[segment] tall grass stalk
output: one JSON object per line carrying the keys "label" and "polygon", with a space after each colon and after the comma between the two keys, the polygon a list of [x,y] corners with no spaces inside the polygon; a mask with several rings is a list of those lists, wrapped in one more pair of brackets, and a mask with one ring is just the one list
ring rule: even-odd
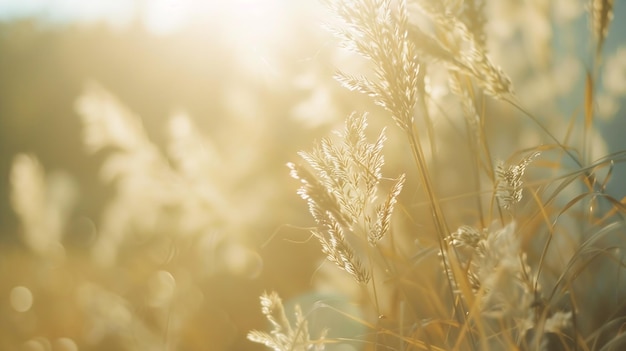
{"label": "tall grass stalk", "polygon": [[[594,113],[595,85],[602,49],[612,17],[613,1],[591,1],[592,35],[596,40],[594,67],[585,74],[580,129],[575,118],[548,123],[547,116],[535,116],[513,89],[512,81],[491,56],[488,10],[506,3],[497,1],[359,0],[352,1],[326,0],[326,5],[341,23],[329,26],[342,45],[370,63],[369,73],[337,71],[335,78],[347,89],[365,94],[388,114],[404,136],[412,164],[400,163],[407,175],[415,168],[417,183],[403,173],[387,191],[383,175],[382,136],[373,144],[367,143],[365,114],[353,113],[336,139],[324,139],[313,151],[299,153],[305,164],[289,163],[292,176],[300,181],[299,195],[306,201],[317,226],[312,231],[328,260],[351,275],[361,288],[352,297],[372,319],[351,318],[371,330],[371,334],[329,338],[324,342],[362,342],[365,350],[609,350],[626,344],[618,326],[626,310],[626,305],[617,301],[613,306],[620,312],[608,315],[597,311],[605,306],[593,300],[625,293],[623,286],[593,287],[588,284],[605,284],[602,274],[615,274],[622,279],[625,200],[617,200],[605,191],[615,164],[625,161],[623,151],[598,158]],[[500,135],[516,135],[492,114],[510,114],[521,119],[514,120],[521,133],[535,131],[541,140],[529,146],[508,142],[514,153],[505,162],[497,141]],[[460,193],[442,196],[448,186],[442,178],[453,168]],[[423,191],[428,212],[415,211],[423,204],[407,194]],[[443,102],[451,113],[449,129],[441,121],[448,114],[437,109]],[[296,345],[304,349],[325,345],[307,340]],[[270,346],[271,337],[261,340],[258,333],[250,339]],[[391,212],[399,207],[402,211],[391,225]],[[444,98],[435,94],[435,87],[445,90]],[[455,200],[462,204],[460,208],[445,205]],[[566,127],[562,137],[554,126]],[[447,139],[457,131],[460,140]],[[422,221],[432,221],[432,229]]]}

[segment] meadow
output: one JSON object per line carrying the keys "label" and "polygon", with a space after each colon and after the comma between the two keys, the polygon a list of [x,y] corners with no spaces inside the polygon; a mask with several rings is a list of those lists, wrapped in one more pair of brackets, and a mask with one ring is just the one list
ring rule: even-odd
{"label": "meadow", "polygon": [[[619,350],[626,347],[625,217],[626,211],[626,146],[620,136],[625,128],[626,50],[620,30],[620,3],[609,0],[574,1],[450,0],[328,0],[270,9],[234,7],[207,23],[166,35],[149,34],[136,23],[122,30],[100,25],[47,25],[31,19],[0,24],[0,68],[6,73],[0,85],[0,172],[4,194],[0,207],[0,350],[332,350]],[[284,11],[283,17],[267,18],[270,13]]]}

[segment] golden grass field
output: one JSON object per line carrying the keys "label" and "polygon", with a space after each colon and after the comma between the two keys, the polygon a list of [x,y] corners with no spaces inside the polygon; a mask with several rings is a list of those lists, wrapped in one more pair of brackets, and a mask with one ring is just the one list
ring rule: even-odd
{"label": "golden grass field", "polygon": [[626,87],[626,46],[621,35],[623,3],[610,0],[443,0],[327,0],[321,1],[239,0],[228,3],[164,2],[165,8],[130,20],[55,22],[52,15],[0,21],[0,182],[0,350],[57,351],[96,350],[345,350],[620,350],[626,347],[626,293],[624,259],[626,227],[626,145],[622,141]]}

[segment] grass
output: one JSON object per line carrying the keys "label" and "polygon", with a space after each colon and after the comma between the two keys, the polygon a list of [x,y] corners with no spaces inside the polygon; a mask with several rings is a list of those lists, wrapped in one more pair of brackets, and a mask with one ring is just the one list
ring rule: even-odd
{"label": "grass", "polygon": [[[613,1],[592,1],[590,16],[595,47],[589,51],[594,63],[586,72],[582,104],[570,121],[546,123],[549,116],[530,112],[514,90],[512,81],[489,55],[490,38],[486,8],[496,7],[488,1],[443,2],[366,0],[350,1],[328,0],[327,7],[339,20],[329,26],[341,46],[369,61],[364,73],[338,70],[335,78],[349,90],[365,94],[385,111],[376,115],[387,120],[388,128],[396,128],[394,150],[385,149],[385,129],[373,143],[366,139],[366,112],[353,112],[333,138],[323,139],[312,151],[300,152],[301,161],[289,164],[292,177],[300,181],[299,195],[305,200],[316,225],[310,232],[320,242],[322,253],[359,288],[350,290],[350,299],[362,309],[365,317],[351,317],[368,330],[363,334],[311,339],[300,310],[297,314],[297,331],[274,324],[273,333],[251,332],[249,338],[278,351],[335,348],[337,344],[352,344],[357,350],[615,350],[623,346],[623,246],[625,201],[613,197],[605,191],[615,165],[623,162],[623,152],[594,158],[595,94],[603,47],[613,14]],[[539,142],[514,150],[506,162],[497,146],[499,138],[512,137],[499,123],[537,132]],[[394,164],[400,175],[383,176],[384,150],[405,162]],[[517,120],[496,121],[504,111]],[[409,158],[397,157],[399,152],[409,153]],[[329,308],[320,303],[315,309]]]}
{"label": "grass", "polygon": [[[626,96],[624,48],[610,53],[605,47],[612,37],[613,1],[399,0],[323,0],[328,16],[319,33],[305,33],[306,60],[286,49],[283,62],[266,52],[258,35],[250,35],[256,42],[229,42],[248,35],[240,28],[207,54],[210,59],[234,58],[233,64],[211,67],[193,54],[187,66],[202,66],[186,93],[174,94],[181,101],[207,100],[201,111],[215,111],[215,119],[201,122],[176,109],[162,132],[156,132],[102,84],[88,83],[73,105],[82,127],[82,156],[100,165],[99,181],[107,195],[98,218],[80,217],[79,199],[89,194],[67,173],[51,170],[51,161],[26,152],[13,155],[9,199],[20,224],[16,242],[0,246],[0,350],[318,350],[618,350],[624,348],[625,302],[624,245],[626,200],[609,189],[624,182],[616,175],[626,159],[626,151],[609,151],[599,129],[620,110],[613,106]],[[204,73],[220,81],[205,92],[200,82]],[[574,29],[588,21],[587,46]],[[136,93],[155,107],[163,104],[144,91]],[[149,82],[167,81],[149,68]],[[182,39],[172,52],[197,44]]]}

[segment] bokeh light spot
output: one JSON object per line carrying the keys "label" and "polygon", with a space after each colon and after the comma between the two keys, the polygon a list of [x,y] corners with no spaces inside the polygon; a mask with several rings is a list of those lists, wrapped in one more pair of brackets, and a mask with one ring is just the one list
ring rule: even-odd
{"label": "bokeh light spot", "polygon": [[72,339],[68,338],[58,338],[54,343],[54,351],[77,351],[79,350],[77,345],[76,344]]}
{"label": "bokeh light spot", "polygon": [[223,255],[224,262],[228,270],[234,275],[245,276],[252,279],[257,277],[261,272],[263,264],[262,259],[258,253],[239,244],[230,244],[224,248]]}
{"label": "bokeh light spot", "polygon": [[36,338],[28,341],[23,344],[21,350],[24,351],[51,351],[52,349],[50,343],[47,339],[43,338]]}
{"label": "bokeh light spot", "polygon": [[10,303],[13,309],[18,312],[24,312],[28,311],[32,307],[33,301],[33,296],[30,290],[23,286],[17,286],[12,289],[10,295]]}

